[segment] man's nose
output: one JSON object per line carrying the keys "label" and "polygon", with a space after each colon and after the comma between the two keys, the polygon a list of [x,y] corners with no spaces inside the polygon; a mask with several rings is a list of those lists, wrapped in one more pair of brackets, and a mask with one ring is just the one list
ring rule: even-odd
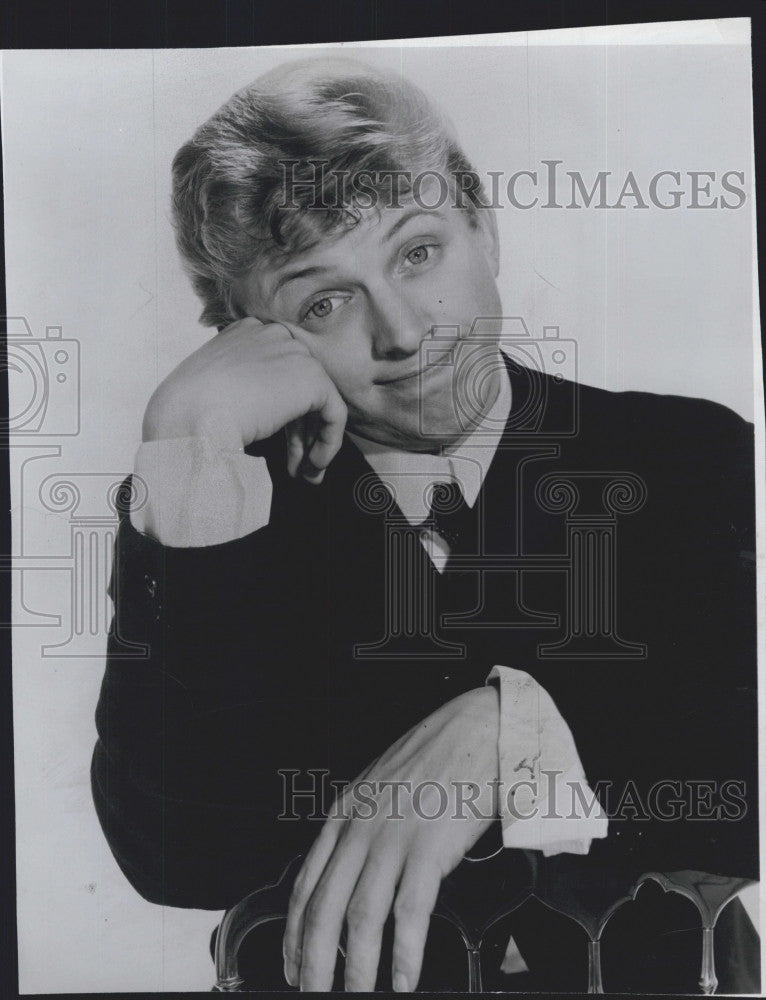
{"label": "man's nose", "polygon": [[373,302],[372,331],[372,352],[375,359],[402,360],[417,353],[421,342],[426,337],[429,328],[427,319],[409,304],[405,295],[400,294],[398,288],[389,288],[385,293],[376,295]]}

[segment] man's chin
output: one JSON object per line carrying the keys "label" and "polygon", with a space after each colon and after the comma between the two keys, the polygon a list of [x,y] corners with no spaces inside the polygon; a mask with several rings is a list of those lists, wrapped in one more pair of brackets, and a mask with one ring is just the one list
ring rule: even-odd
{"label": "man's chin", "polygon": [[412,452],[425,453],[438,453],[445,448],[454,447],[470,433],[471,428],[467,429],[455,422],[454,417],[450,419],[442,417],[438,419],[431,419],[420,422],[389,424],[385,426],[379,424],[360,427],[349,426],[349,430],[359,436],[386,446]]}
{"label": "man's chin", "polygon": [[455,446],[468,437],[482,424],[489,406],[484,406],[481,411],[475,412],[467,407],[462,408],[464,412],[456,413],[455,401],[451,400],[446,413],[444,407],[431,407],[423,405],[418,415],[417,428],[412,436],[420,442],[419,446],[413,445],[412,450],[436,451]]}

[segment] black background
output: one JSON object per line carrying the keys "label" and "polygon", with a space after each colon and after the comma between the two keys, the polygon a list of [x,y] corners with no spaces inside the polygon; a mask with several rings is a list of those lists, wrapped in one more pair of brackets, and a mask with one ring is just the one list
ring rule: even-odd
{"label": "black background", "polygon": [[[741,3],[734,0],[645,0],[641,3],[576,0],[508,0],[497,3],[463,0],[207,0],[130,0],[5,0],[0,10],[0,49],[213,47],[332,42],[550,29],[584,26],[739,17],[752,18],[753,79],[755,123],[756,199],[762,223],[766,194],[766,3],[762,0]],[[18,996],[16,924],[13,741],[11,698],[11,631],[0,627],[0,810],[0,947],[0,998]],[[1,430],[0,486],[3,498],[0,525],[0,562],[11,549],[8,470],[5,429]],[[11,601],[7,573],[0,574],[0,621],[10,621]],[[759,273],[761,287],[766,283],[766,225],[758,225]],[[0,377],[0,413],[7,413],[7,381]],[[0,366],[4,372],[5,328],[3,319],[0,347]],[[4,255],[3,280],[0,290],[0,318],[5,316]]]}

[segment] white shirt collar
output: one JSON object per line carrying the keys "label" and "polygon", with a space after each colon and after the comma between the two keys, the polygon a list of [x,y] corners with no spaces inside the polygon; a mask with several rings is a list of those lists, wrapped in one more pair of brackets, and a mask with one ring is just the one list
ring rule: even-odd
{"label": "white shirt collar", "polygon": [[505,368],[500,391],[494,404],[473,431],[454,448],[446,449],[440,455],[408,451],[371,441],[347,431],[347,435],[359,449],[373,470],[392,493],[398,505],[410,524],[421,524],[428,515],[428,501],[431,486],[436,482],[453,481],[459,483],[469,507],[473,507],[502,436],[511,407],[511,385]]}

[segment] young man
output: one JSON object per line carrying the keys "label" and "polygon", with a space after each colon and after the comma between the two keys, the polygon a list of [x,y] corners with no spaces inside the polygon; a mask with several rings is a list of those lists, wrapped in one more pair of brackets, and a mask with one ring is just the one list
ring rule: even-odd
{"label": "young man", "polygon": [[[149,503],[123,517],[113,579],[116,615],[98,719],[92,781],[99,816],[122,871],[149,901],[221,909],[276,878],[294,855],[308,852],[295,885],[284,937],[284,977],[305,990],[330,990],[342,938],[347,989],[417,988],[432,911],[445,876],[463,898],[491,909],[524,880],[512,868],[521,859],[583,855],[594,880],[616,867],[629,879],[643,871],[687,869],[757,878],[752,428],[724,407],[704,401],[595,390],[519,364],[500,349],[507,328],[496,285],[499,250],[493,213],[449,126],[417,88],[352,60],[306,60],[275,70],[235,96],[179,151],[174,162],[174,211],[179,248],[215,336],[166,378],[148,404],[136,471],[149,485]],[[530,908],[517,911],[513,933],[539,985],[578,986],[542,948],[545,918]],[[354,783],[321,827],[318,802],[285,795],[317,783],[319,774]],[[663,947],[633,927],[618,946],[620,970],[634,988],[646,964],[642,949]],[[146,662],[119,661],[124,640],[147,645]],[[653,934],[666,939],[695,920],[662,926],[652,910]],[[462,860],[500,849],[491,868]],[[737,987],[754,985],[741,967]]]}

